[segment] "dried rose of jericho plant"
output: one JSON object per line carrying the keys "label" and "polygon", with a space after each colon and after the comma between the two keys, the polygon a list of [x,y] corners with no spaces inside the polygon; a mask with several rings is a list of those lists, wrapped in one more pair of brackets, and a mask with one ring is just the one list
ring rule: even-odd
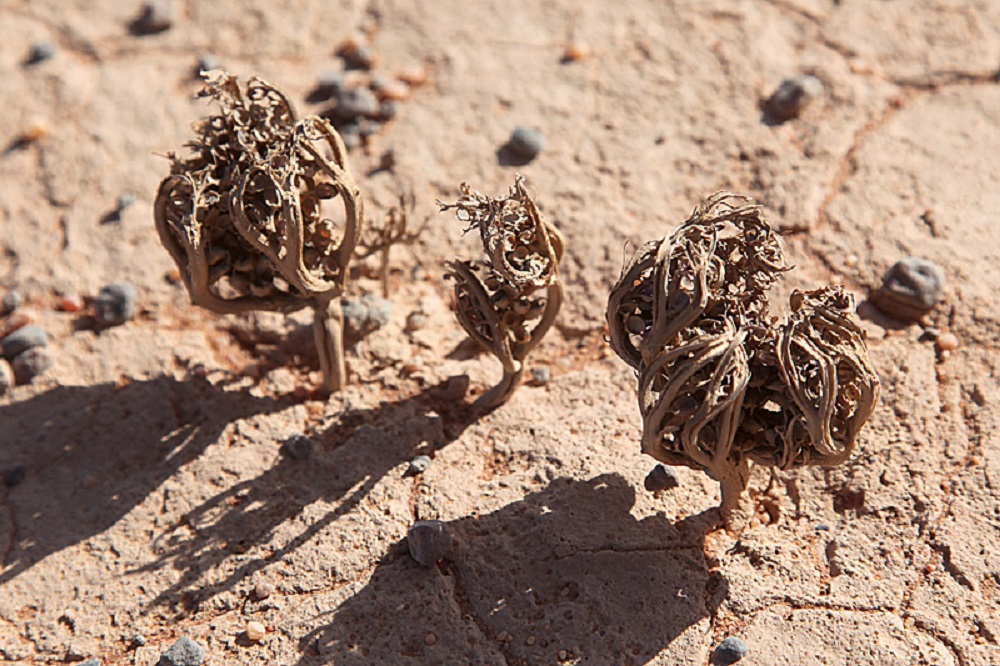
{"label": "dried rose of jericho plant", "polygon": [[740,529],[749,517],[744,495],[750,474],[750,462],[787,469],[810,465],[837,465],[853,452],[859,431],[876,406],[879,381],[868,358],[865,336],[854,313],[853,297],[837,286],[791,295],[792,313],[783,322],[769,314],[767,291],[787,269],[781,240],[770,228],[760,209],[748,198],[721,191],[704,200],[669,238],[644,244],[626,264],[610,295],[607,313],[610,345],[638,373],[638,398],[643,421],[642,450],[663,463],[699,468],[721,483],[723,516],[730,527]]}
{"label": "dried rose of jericho plant", "polygon": [[563,290],[558,270],[564,251],[564,242],[561,233],[542,217],[524,185],[524,178],[517,176],[507,195],[494,198],[475,192],[465,182],[461,186],[462,197],[454,204],[438,203],[442,211],[454,209],[459,219],[469,224],[465,231],[478,230],[488,259],[486,263],[477,265],[464,261],[449,262],[449,277],[454,279],[458,320],[470,337],[481,347],[493,353],[503,365],[503,377],[498,385],[482,395],[477,402],[482,408],[491,409],[507,401],[519,385],[524,373],[526,357],[539,343],[554,321],[562,302]]}
{"label": "dried rose of jericho plant", "polygon": [[[346,146],[328,121],[311,116],[297,121],[290,101],[275,87],[254,77],[242,91],[235,77],[217,71],[206,75],[207,85],[199,95],[213,98],[222,110],[196,123],[196,139],[188,144],[194,154],[181,158],[171,153],[171,174],[161,182],[155,204],[155,223],[161,240],[178,266],[193,303],[216,312],[228,314],[259,310],[290,312],[309,306],[315,310],[314,330],[326,391],[338,391],[345,382],[340,299],[348,276],[347,270],[362,224],[362,200],[348,168]],[[341,228],[324,215],[326,203],[340,197],[346,220]]]}

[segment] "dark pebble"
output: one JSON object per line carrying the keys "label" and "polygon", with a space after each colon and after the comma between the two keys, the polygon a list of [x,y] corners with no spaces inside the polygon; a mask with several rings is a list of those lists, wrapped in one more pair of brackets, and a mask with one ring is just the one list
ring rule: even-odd
{"label": "dark pebble", "polygon": [[407,540],[409,551],[414,560],[424,566],[431,567],[449,554],[452,547],[450,531],[446,523],[438,520],[427,520],[414,523],[407,533]]}
{"label": "dark pebble", "polygon": [[726,665],[735,663],[743,658],[749,653],[749,649],[745,642],[738,638],[734,637],[727,637],[717,646],[714,655],[714,663]]}
{"label": "dark pebble", "polygon": [[827,532],[831,531],[831,526],[827,524],[823,523],[818,523],[820,524],[815,525],[814,530],[819,531]]}
{"label": "dark pebble", "polygon": [[295,434],[282,445],[282,452],[291,459],[297,461],[303,461],[309,458],[312,454],[314,446],[314,442],[309,438],[301,434]]}
{"label": "dark pebble", "polygon": [[822,95],[825,86],[817,77],[810,75],[801,75],[784,80],[767,101],[765,107],[765,114],[773,121],[783,122],[799,116],[812,101]]}
{"label": "dark pebble", "polygon": [[34,347],[17,356],[11,363],[17,384],[29,384],[37,377],[43,374],[54,365],[54,358],[51,352],[43,347]]}
{"label": "dark pebble", "polygon": [[132,637],[131,641],[131,645],[133,649],[140,647],[145,646],[147,642],[146,638],[141,634],[137,634]]}
{"label": "dark pebble", "polygon": [[915,321],[934,308],[940,298],[945,282],[943,271],[931,261],[917,257],[908,257],[898,262],[888,271],[880,288],[872,294],[871,301],[882,312],[903,321]]}
{"label": "dark pebble", "polygon": [[0,315],[6,315],[17,309],[23,302],[23,297],[21,293],[15,290],[9,290],[0,303]]}
{"label": "dark pebble", "polygon": [[11,487],[19,485],[24,479],[26,475],[26,467],[23,465],[16,465],[15,467],[11,468],[4,473],[3,480],[6,486]]}
{"label": "dark pebble", "polygon": [[375,118],[379,116],[381,111],[380,103],[374,92],[367,88],[359,87],[355,88],[345,88],[338,91],[335,96],[336,104],[332,111],[333,115],[341,121],[354,121],[361,118]]}
{"label": "dark pebble", "polygon": [[168,650],[161,654],[160,660],[158,661],[157,666],[201,666],[205,657],[205,652],[203,648],[187,636],[181,636]]}
{"label": "dark pebble", "polygon": [[370,45],[364,44],[357,44],[351,48],[343,50],[340,55],[347,69],[362,70],[370,70],[373,66],[375,62],[375,56],[374,51]]}
{"label": "dark pebble", "polygon": [[387,121],[395,118],[398,113],[399,107],[399,102],[392,100],[387,100],[380,103],[378,116],[380,120]]}
{"label": "dark pebble", "polygon": [[512,153],[518,157],[529,160],[534,159],[541,151],[544,147],[545,143],[543,135],[538,130],[524,126],[518,126],[512,133],[508,142],[507,147]]}
{"label": "dark pebble", "polygon": [[135,34],[146,35],[164,32],[172,27],[175,16],[174,4],[168,0],[154,0],[143,5],[139,18],[132,25],[132,29]]}
{"label": "dark pebble", "polygon": [[47,41],[43,41],[33,44],[26,61],[27,65],[35,65],[53,58],[57,52],[57,47],[52,43]]}
{"label": "dark pebble", "polygon": [[344,85],[344,76],[342,72],[333,70],[324,72],[318,77],[312,96],[314,101],[319,101],[332,98],[340,92]]}
{"label": "dark pebble", "polygon": [[678,487],[680,484],[680,479],[676,471],[662,464],[658,464],[649,472],[644,481],[644,486],[647,491],[652,492],[656,492],[668,490]]}
{"label": "dark pebble", "polygon": [[531,369],[530,374],[530,384],[534,386],[544,386],[551,380],[551,369],[547,366],[536,366]]}
{"label": "dark pebble", "polygon": [[49,341],[46,331],[37,325],[27,325],[6,336],[0,343],[1,344],[4,358],[10,360],[14,359],[28,350],[37,347],[43,347],[47,345]]}
{"label": "dark pebble", "polygon": [[430,466],[432,461],[430,457],[426,455],[419,455],[411,460],[407,472],[407,476],[414,476],[425,472]]}
{"label": "dark pebble", "polygon": [[95,319],[103,326],[110,326],[119,325],[134,318],[136,313],[137,290],[131,283],[122,282],[107,285],[101,289],[93,304]]}

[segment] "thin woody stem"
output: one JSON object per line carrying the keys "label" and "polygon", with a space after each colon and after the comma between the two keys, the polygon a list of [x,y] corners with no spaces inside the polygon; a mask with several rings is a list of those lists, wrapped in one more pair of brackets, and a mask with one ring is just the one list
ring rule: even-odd
{"label": "thin woody stem", "polygon": [[318,352],[323,378],[321,387],[324,392],[330,393],[339,391],[346,383],[346,372],[343,354],[343,314],[339,298],[324,297],[315,299],[313,303],[314,311],[314,320],[313,327],[316,347]]}

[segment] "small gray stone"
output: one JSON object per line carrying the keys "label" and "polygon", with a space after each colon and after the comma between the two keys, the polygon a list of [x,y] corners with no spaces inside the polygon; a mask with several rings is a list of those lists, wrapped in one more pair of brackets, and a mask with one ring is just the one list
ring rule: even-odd
{"label": "small gray stone", "polygon": [[79,666],[102,666],[101,660],[97,658],[91,658],[79,663]]}
{"label": "small gray stone", "polygon": [[534,159],[543,149],[545,145],[545,141],[541,132],[533,128],[522,126],[518,126],[512,133],[508,142],[507,146],[512,153],[521,158],[528,160]]}
{"label": "small gray stone", "polygon": [[218,56],[212,53],[203,53],[198,56],[197,66],[198,72],[205,72],[220,69],[223,67]]}
{"label": "small gray stone", "polygon": [[6,315],[17,309],[23,302],[23,297],[21,293],[15,290],[9,290],[0,303],[0,315]]}
{"label": "small gray stone", "polygon": [[530,384],[534,386],[544,386],[551,380],[551,369],[547,366],[536,366],[531,368],[530,373]]}
{"label": "small gray stone", "polygon": [[26,62],[29,65],[35,65],[53,58],[57,52],[57,47],[52,42],[45,41],[33,43]]}
{"label": "small gray stone", "polygon": [[452,548],[452,541],[450,531],[447,524],[438,520],[427,520],[414,523],[410,528],[407,534],[407,540],[409,551],[414,560],[424,566],[431,567],[449,554]]}
{"label": "small gray stone", "polygon": [[658,463],[649,473],[644,480],[644,486],[647,491],[652,492],[656,492],[668,490],[678,487],[680,484],[680,479],[675,470],[666,466]]}
{"label": "small gray stone", "polygon": [[405,331],[408,332],[413,332],[424,328],[427,324],[429,320],[428,316],[422,312],[414,312],[407,316]]}
{"label": "small gray stone", "polygon": [[12,366],[7,360],[0,357],[0,395],[2,395],[15,384],[15,377]]}
{"label": "small gray stone", "polygon": [[51,352],[43,347],[33,347],[17,356],[11,363],[17,384],[29,384],[37,377],[43,374],[54,365],[54,358]]}
{"label": "small gray stone", "polygon": [[375,53],[371,46],[367,44],[362,43],[351,46],[352,48],[343,49],[340,54],[347,69],[366,70],[370,70],[373,66],[375,62]]}
{"label": "small gray stone", "polygon": [[4,484],[9,487],[13,487],[19,485],[24,479],[26,475],[26,468],[22,463],[9,469],[4,473],[3,478]]}
{"label": "small gray stone", "polygon": [[132,25],[132,30],[134,34],[145,35],[159,33],[171,28],[175,18],[175,9],[173,3],[169,0],[153,0],[144,4],[139,18]]}
{"label": "small gray stone", "polygon": [[883,312],[902,321],[915,321],[934,308],[938,302],[945,283],[943,271],[935,264],[929,260],[917,257],[907,257],[894,264],[887,273],[881,287],[872,294],[872,303]]}
{"label": "small gray stone", "polygon": [[315,87],[311,93],[311,101],[317,102],[332,98],[342,90],[344,86],[344,73],[338,70],[329,70],[320,74],[317,79]]}
{"label": "small gray stone", "polygon": [[820,523],[814,526],[814,530],[817,531],[829,532],[831,530],[831,526],[824,523]]}
{"label": "small gray stone", "polygon": [[157,666],[201,666],[205,657],[205,652],[203,648],[187,636],[181,636],[168,650],[161,654],[160,660],[158,661]]}
{"label": "small gray stone", "polygon": [[714,663],[726,665],[735,663],[745,657],[749,652],[749,648],[744,641],[735,637],[727,637],[717,645],[714,655]]}
{"label": "small gray stone", "polygon": [[117,210],[121,212],[135,204],[135,196],[130,192],[125,192],[120,194],[117,201]]}
{"label": "small gray stone", "polygon": [[133,649],[140,647],[145,646],[147,642],[146,638],[141,634],[135,634],[131,640],[131,645]]}
{"label": "small gray stone", "polygon": [[418,455],[411,460],[407,472],[407,476],[414,476],[425,472],[431,464],[432,460],[428,455]]}
{"label": "small gray stone", "polygon": [[342,306],[346,334],[357,339],[365,336],[386,325],[391,315],[392,307],[392,302],[372,294],[366,294],[358,299],[343,299]]}
{"label": "small gray stone", "polygon": [[377,118],[380,114],[380,103],[374,92],[367,88],[358,87],[354,88],[342,88],[336,92],[336,103],[332,113],[339,121],[354,121],[360,118]]}
{"label": "small gray stone", "polygon": [[302,434],[295,434],[286,441],[282,447],[282,452],[288,457],[296,461],[303,461],[309,458],[312,454],[314,447],[314,442],[309,438]]}
{"label": "small gray stone", "polygon": [[0,341],[2,348],[4,358],[11,360],[22,354],[28,350],[37,347],[43,347],[47,345],[49,341],[46,331],[37,325],[27,325],[9,334]]}
{"label": "small gray stone", "polygon": [[765,107],[765,113],[771,120],[783,122],[799,116],[812,101],[822,95],[824,91],[824,86],[821,80],[811,75],[801,75],[785,79],[767,101]]}
{"label": "small gray stone", "polygon": [[131,283],[123,282],[109,284],[102,288],[93,303],[94,316],[100,325],[105,326],[119,325],[134,318],[136,313],[137,290]]}

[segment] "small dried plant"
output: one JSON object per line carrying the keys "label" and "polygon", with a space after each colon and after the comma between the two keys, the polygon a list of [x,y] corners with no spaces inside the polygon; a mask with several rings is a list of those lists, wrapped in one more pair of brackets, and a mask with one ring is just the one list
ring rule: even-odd
{"label": "small dried plant", "polygon": [[397,203],[389,208],[383,221],[378,225],[369,224],[367,234],[359,240],[356,256],[362,260],[378,253],[380,257],[379,273],[383,298],[389,298],[390,250],[395,245],[413,244],[425,229],[427,220],[416,229],[409,230],[408,225],[415,206],[415,196],[410,192],[398,196]]}
{"label": "small dried plant", "polygon": [[[349,171],[346,149],[340,136],[326,120],[311,116],[297,121],[289,99],[275,87],[255,77],[242,90],[235,77],[221,72],[210,72],[200,96],[213,98],[222,110],[196,123],[196,139],[187,145],[194,153],[181,159],[171,152],[171,174],[161,182],[155,202],[155,224],[161,240],[178,266],[193,303],[219,313],[240,313],[255,310],[290,312],[310,305],[315,311],[314,330],[326,391],[338,391],[346,381],[343,354],[343,319],[340,302],[363,219],[361,195]],[[339,197],[346,216],[342,226],[325,216],[325,204]]]}
{"label": "small dried plant", "polygon": [[481,347],[496,356],[503,366],[503,376],[499,384],[482,395],[477,402],[482,408],[491,409],[507,401],[522,381],[527,356],[539,343],[554,321],[562,302],[563,290],[558,270],[564,251],[564,242],[561,233],[543,218],[525,188],[523,177],[517,176],[507,195],[493,198],[474,191],[465,182],[461,186],[461,198],[454,204],[437,203],[443,212],[454,208],[459,220],[468,224],[466,231],[478,229],[488,261],[476,264],[465,261],[448,262],[449,277],[455,280],[456,312],[459,322],[471,338]]}
{"label": "small dried plant", "polygon": [[702,469],[721,484],[723,517],[730,528],[740,529],[750,517],[744,493],[749,480],[751,461],[785,470],[808,465],[839,465],[852,454],[860,429],[876,406],[879,382],[867,353],[866,338],[854,313],[853,296],[836,286],[791,295],[791,315],[782,322],[769,314],[767,292],[787,269],[781,241],[751,199],[721,191],[704,200],[670,237],[644,244],[627,263],[609,298],[607,317],[611,348],[638,373],[638,398],[643,421],[642,450],[663,463]]}

